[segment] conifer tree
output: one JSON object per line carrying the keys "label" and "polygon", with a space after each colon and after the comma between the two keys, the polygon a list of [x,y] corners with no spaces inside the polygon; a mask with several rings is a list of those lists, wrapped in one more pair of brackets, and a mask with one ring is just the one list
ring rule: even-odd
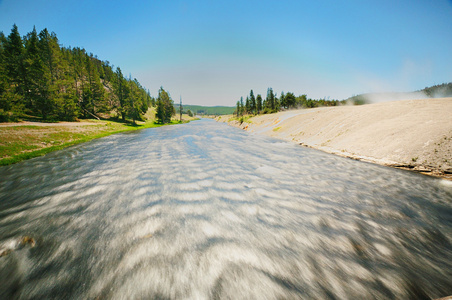
{"label": "conifer tree", "polygon": [[256,98],[256,103],[257,113],[259,114],[262,110],[263,105],[262,101],[262,97],[259,93]]}
{"label": "conifer tree", "polygon": [[121,115],[122,120],[125,121],[126,113],[126,100],[128,92],[127,91],[128,89],[125,78],[123,76],[121,69],[118,67],[116,70],[116,77],[114,83],[114,91],[118,99],[119,105],[117,106],[117,110]]}
{"label": "conifer tree", "polygon": [[140,114],[142,111],[142,109],[148,109],[143,107],[143,100],[142,95],[140,91],[140,85],[136,79],[133,80],[128,82],[129,88],[129,93],[127,101],[127,115],[132,118],[134,124],[136,124],[135,120],[140,120],[141,118]]}
{"label": "conifer tree", "polygon": [[159,94],[157,100],[156,117],[158,122],[161,123],[167,123],[171,122],[171,117],[175,114],[175,110],[173,101],[167,92],[161,87],[159,91]]}
{"label": "conifer tree", "polygon": [[9,98],[11,109],[21,111],[23,104],[23,99],[26,89],[24,79],[25,73],[23,61],[24,57],[24,47],[23,42],[18,30],[18,27],[14,24],[10,34],[6,40],[4,49],[5,59],[5,65],[6,73],[10,86],[7,97]]}
{"label": "conifer tree", "polygon": [[52,84],[57,78],[59,72],[58,68],[60,60],[60,49],[58,41],[56,37],[55,33],[50,34],[46,28],[39,33],[39,46],[42,60],[46,69],[46,71],[50,73],[50,80]]}
{"label": "conifer tree", "polygon": [[[38,46],[40,55],[42,70],[42,77],[40,78],[38,83],[39,87],[39,94],[36,100],[35,107],[40,112],[43,119],[47,119],[49,115],[56,117],[55,112],[57,109],[57,100],[58,98],[60,103],[64,97],[59,94],[63,92],[61,89],[65,88],[62,81],[65,79],[64,69],[61,63],[61,52],[57,37],[56,37],[55,33],[50,34],[46,28],[39,33],[39,39]],[[61,102],[59,106],[63,106]]]}
{"label": "conifer tree", "polygon": [[0,30],[0,109],[2,113],[3,113],[10,110],[9,105],[9,101],[6,100],[6,93],[9,85],[8,80],[6,73],[5,58],[5,50],[6,38],[4,34]]}
{"label": "conifer tree", "polygon": [[275,112],[276,110],[276,105],[275,96],[273,92],[272,88],[268,88],[267,92],[266,103],[266,108],[271,112]]}
{"label": "conifer tree", "polygon": [[251,109],[249,97],[247,96],[245,103],[245,113],[248,114],[251,112]]}
{"label": "conifer tree", "polygon": [[282,108],[286,108],[288,107],[286,101],[284,92],[282,90],[280,98],[280,104]]}
{"label": "conifer tree", "polygon": [[84,70],[83,63],[84,59],[83,58],[85,54],[83,49],[77,48],[73,48],[71,52],[71,59],[69,63],[71,70],[71,75],[73,79],[74,83],[75,96],[78,104],[81,108],[82,97],[84,82],[83,78]]}
{"label": "conifer tree", "polygon": [[51,106],[48,102],[49,94],[48,96],[49,90],[47,79],[49,75],[45,73],[44,65],[40,53],[38,36],[35,27],[32,32],[28,34],[25,43],[25,53],[24,66],[26,71],[25,78],[27,89],[27,91],[24,96],[26,107],[40,112],[44,119],[47,117],[51,110]]}
{"label": "conifer tree", "polygon": [[240,102],[241,109],[240,111],[240,115],[243,115],[244,113],[245,107],[243,99],[243,97],[241,97]]}
{"label": "conifer tree", "polygon": [[105,98],[104,95],[104,88],[101,82],[101,79],[97,68],[92,68],[94,69],[91,69],[92,74],[89,75],[90,81],[91,94],[92,98],[93,112],[95,114],[99,112],[105,112],[107,111]]}
{"label": "conifer tree", "polygon": [[251,113],[256,114],[257,112],[257,105],[253,90],[251,90],[250,93],[250,107]]}
{"label": "conifer tree", "polygon": [[97,113],[104,112],[117,111],[123,119],[130,117],[134,120],[140,120],[142,115],[155,100],[150,96],[149,91],[142,87],[138,81],[124,78],[119,68],[114,72],[112,67],[108,61],[102,61],[92,54],[88,55],[84,49],[78,48],[65,48],[60,46],[55,33],[50,33],[45,28],[38,35],[35,28],[22,39],[15,24],[7,38],[0,31],[0,120],[12,112],[20,113],[26,108],[26,113],[46,119],[51,118],[69,120],[73,120],[82,114],[86,117],[92,117]]}
{"label": "conifer tree", "polygon": [[296,105],[296,98],[294,94],[290,92],[288,92],[285,97],[285,101],[287,108],[294,108]]}

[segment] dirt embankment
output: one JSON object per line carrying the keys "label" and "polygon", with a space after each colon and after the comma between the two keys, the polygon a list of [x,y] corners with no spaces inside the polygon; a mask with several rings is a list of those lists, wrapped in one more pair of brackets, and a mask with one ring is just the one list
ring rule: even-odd
{"label": "dirt embankment", "polygon": [[[440,98],[436,99],[408,100],[356,106],[329,107],[286,111],[268,115],[262,115],[254,117],[241,124],[237,121],[232,121],[228,124],[253,132],[295,142],[301,145],[318,149],[338,155],[389,166],[408,169],[432,175],[437,175],[445,178],[452,179],[452,98]],[[218,121],[224,121],[225,117]]]}

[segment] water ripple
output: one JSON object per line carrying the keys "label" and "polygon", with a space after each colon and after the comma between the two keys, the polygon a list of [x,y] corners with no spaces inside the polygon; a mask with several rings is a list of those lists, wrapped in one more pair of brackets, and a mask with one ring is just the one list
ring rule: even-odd
{"label": "water ripple", "polygon": [[[73,147],[15,165],[0,168],[0,254],[0,298],[27,299],[41,298],[128,299],[158,298],[163,299],[402,299],[452,296],[452,186],[446,182],[399,170],[395,170],[342,158],[257,135],[253,135],[207,120],[179,126],[170,126],[111,136]],[[25,236],[34,238],[35,245],[20,242]]]}

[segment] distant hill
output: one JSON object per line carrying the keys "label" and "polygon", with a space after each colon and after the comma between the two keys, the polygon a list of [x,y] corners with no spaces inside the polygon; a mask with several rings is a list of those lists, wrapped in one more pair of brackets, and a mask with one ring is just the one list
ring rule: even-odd
{"label": "distant hill", "polygon": [[432,98],[451,97],[452,97],[452,82],[448,83],[444,83],[440,85],[436,85],[429,87],[424,88],[421,92],[425,93],[428,97]]}
{"label": "distant hill", "polygon": [[[187,112],[189,110],[198,115],[226,115],[231,114],[235,111],[235,107],[221,106],[209,106],[189,105],[183,104],[183,112]],[[179,112],[179,105],[175,104],[176,111]]]}
{"label": "distant hill", "polygon": [[414,99],[437,98],[448,97],[452,97],[452,82],[450,83],[445,83],[438,85],[431,86],[418,91],[410,92],[404,92],[382,93],[367,93],[354,96],[345,100],[355,103],[353,104],[360,104],[381,102],[401,100]]}

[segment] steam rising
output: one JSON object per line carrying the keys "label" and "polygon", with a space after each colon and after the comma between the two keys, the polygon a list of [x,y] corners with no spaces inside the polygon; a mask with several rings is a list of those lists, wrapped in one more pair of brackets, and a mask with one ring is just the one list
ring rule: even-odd
{"label": "steam rising", "polygon": [[371,103],[377,103],[394,101],[405,100],[413,100],[431,98],[423,92],[402,93],[402,92],[398,93],[394,92],[396,93],[374,93],[364,94],[362,95],[366,101],[366,102]]}

